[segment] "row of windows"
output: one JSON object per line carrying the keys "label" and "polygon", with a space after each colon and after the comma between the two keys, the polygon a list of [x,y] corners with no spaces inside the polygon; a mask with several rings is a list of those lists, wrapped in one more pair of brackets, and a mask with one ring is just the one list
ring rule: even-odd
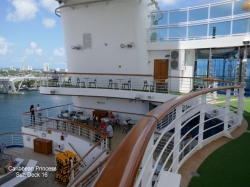
{"label": "row of windows", "polygon": [[249,32],[248,22],[250,21],[249,19],[242,19],[238,20],[223,22],[208,24],[184,27],[179,27],[163,28],[151,29],[151,40],[152,42],[156,41],[160,41],[163,42],[166,40],[173,38],[191,38],[198,39],[202,37],[213,36],[214,33],[216,37],[217,36],[234,35],[241,34]]}
{"label": "row of windows", "polygon": [[247,1],[243,0],[239,0],[241,1],[234,1],[221,4],[214,5],[197,8],[194,9],[190,8],[183,10],[173,11],[169,11],[161,13],[152,13],[151,18],[151,25],[164,25],[175,24],[184,22],[188,22],[202,20],[211,19],[229,16],[235,16],[239,14],[246,13],[245,11],[242,11],[242,8],[243,4]]}

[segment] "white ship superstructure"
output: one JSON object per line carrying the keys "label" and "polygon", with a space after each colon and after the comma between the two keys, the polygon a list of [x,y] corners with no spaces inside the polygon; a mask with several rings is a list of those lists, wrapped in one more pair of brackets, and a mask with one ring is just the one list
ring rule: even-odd
{"label": "white ship superstructure", "polygon": [[[152,186],[152,182],[159,187],[166,185],[180,186],[181,177],[178,171],[188,158],[207,144],[223,136],[232,138],[230,133],[240,125],[243,118],[242,114],[244,94],[248,91],[249,86],[246,75],[247,69],[249,37],[248,32],[249,13],[240,9],[246,1],[234,0],[176,10],[161,11],[156,1],[136,0],[93,1],[81,0],[59,0],[60,5],[56,10],[56,14],[60,16],[62,21],[67,59],[67,72],[42,72],[41,77],[40,93],[51,95],[72,95],[73,103],[68,106],[46,109],[43,118],[45,122],[39,126],[39,117],[35,124],[30,124],[30,114],[23,114],[23,120],[24,146],[33,148],[30,134],[53,140],[53,148],[67,149],[74,150],[68,143],[75,142],[80,155],[80,161],[71,168],[68,186]],[[109,157],[108,137],[95,128],[103,117],[106,121],[106,116],[98,116],[108,111],[112,111],[120,116],[120,123],[128,133],[125,138],[115,151]],[[62,133],[67,134],[63,147],[59,139]],[[134,123],[130,131],[126,128],[129,121]],[[94,125],[93,129],[86,124],[91,121]],[[237,106],[237,110],[230,108],[230,104]],[[223,103],[225,107],[220,107],[217,103]],[[76,170],[79,175],[73,175]],[[68,112],[73,115],[68,117]],[[86,144],[90,143],[91,148]]]}

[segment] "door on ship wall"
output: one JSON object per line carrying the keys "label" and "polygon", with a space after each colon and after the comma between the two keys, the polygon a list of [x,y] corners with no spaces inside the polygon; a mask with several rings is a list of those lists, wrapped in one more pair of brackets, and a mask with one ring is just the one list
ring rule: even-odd
{"label": "door on ship wall", "polygon": [[154,60],[154,80],[158,81],[155,83],[158,85],[159,85],[163,84],[165,81],[165,79],[168,79],[168,60],[166,59],[161,60],[157,59],[159,60]]}

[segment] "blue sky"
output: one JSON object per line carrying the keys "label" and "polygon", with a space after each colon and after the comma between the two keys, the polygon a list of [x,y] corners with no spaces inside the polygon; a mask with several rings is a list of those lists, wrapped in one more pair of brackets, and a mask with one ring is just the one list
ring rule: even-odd
{"label": "blue sky", "polygon": [[[0,68],[8,68],[12,66],[19,68],[22,66],[32,66],[33,68],[43,68],[43,63],[49,63],[51,69],[59,68],[64,70],[67,66],[61,22],[60,18],[55,15],[54,11],[58,4],[55,0],[0,0]],[[182,0],[160,0],[159,3],[161,10],[165,10],[182,8],[211,3],[220,1],[218,0],[194,0],[190,1]]]}

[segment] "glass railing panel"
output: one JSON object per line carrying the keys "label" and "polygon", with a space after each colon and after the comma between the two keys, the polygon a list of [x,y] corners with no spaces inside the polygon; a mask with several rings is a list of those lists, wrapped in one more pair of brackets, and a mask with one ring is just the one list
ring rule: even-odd
{"label": "glass railing panel", "polygon": [[216,18],[220,17],[229,16],[232,14],[232,3],[227,3],[225,4],[218,5],[214,6],[211,6],[210,11],[210,18]]}
{"label": "glass railing panel", "polygon": [[170,12],[169,19],[169,24],[174,24],[182,22],[187,22],[187,11],[178,11],[174,12]]}
{"label": "glass railing panel", "polygon": [[246,13],[246,11],[243,11],[242,8],[243,4],[247,1],[245,1],[241,0],[243,1],[238,1],[234,2],[234,10],[233,14],[235,15],[239,14]]}
{"label": "glass railing panel", "polygon": [[176,37],[181,38],[187,37],[186,36],[186,27],[175,27],[177,28],[173,27],[175,28],[169,28],[169,38],[178,38]]}
{"label": "glass railing panel", "polygon": [[200,25],[192,26],[188,27],[188,36],[192,38],[192,37],[201,36],[207,36],[207,29],[208,25],[206,24],[202,25]]}
{"label": "glass railing panel", "polygon": [[168,23],[168,13],[166,12],[164,13],[159,13],[151,14],[151,24],[152,26],[157,25],[167,25]]}
{"label": "glass railing panel", "polygon": [[212,36],[213,34],[213,27],[217,28],[216,29],[216,35],[230,35],[230,31],[231,23],[229,22],[222,22],[218,23],[213,23],[209,25],[209,36]]}
{"label": "glass railing panel", "polygon": [[189,21],[194,21],[208,19],[208,7],[206,7],[204,8],[194,9],[189,11]]}
{"label": "glass railing panel", "polygon": [[249,19],[241,19],[239,20],[234,20],[233,23],[233,27],[232,34],[237,34],[242,33],[249,32],[249,28],[247,32],[247,27]]}
{"label": "glass railing panel", "polygon": [[168,29],[166,28],[162,29],[155,29],[151,30],[151,34],[150,38],[151,42],[164,42],[167,37],[168,31]]}

